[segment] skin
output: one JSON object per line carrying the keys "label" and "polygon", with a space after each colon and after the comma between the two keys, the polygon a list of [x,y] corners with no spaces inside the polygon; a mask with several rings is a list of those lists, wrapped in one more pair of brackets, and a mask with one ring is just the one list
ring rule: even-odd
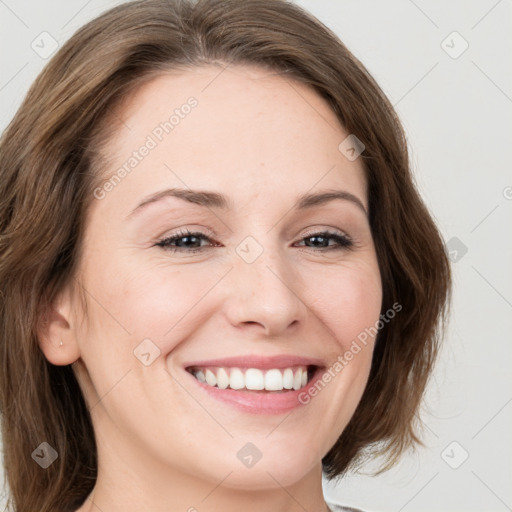
{"label": "skin", "polygon": [[[321,487],[321,460],[345,428],[359,401],[367,381],[373,349],[373,339],[309,404],[280,415],[258,415],[240,411],[211,397],[184,373],[185,362],[250,354],[271,355],[288,354],[318,358],[329,368],[361,332],[378,321],[382,298],[381,281],[367,213],[351,200],[335,200],[299,212],[293,208],[299,195],[327,189],[343,190],[356,196],[367,211],[367,188],[361,157],[351,162],[337,148],[347,136],[328,104],[312,89],[265,70],[248,66],[207,66],[161,76],[144,85],[117,111],[115,133],[104,149],[108,162],[107,179],[141,146],[153,129],[193,95],[199,103],[104,199],[92,199],[77,278],[85,292],[88,312],[86,316],[73,279],[54,302],[49,328],[39,336],[44,355],[55,364],[72,364],[91,411],[99,453],[97,485],[79,511],[233,511],[318,512],[327,510]],[[234,208],[224,211],[197,205],[170,196],[129,215],[147,196],[170,187],[211,190],[228,196]],[[205,233],[213,241],[201,240],[202,252],[173,252],[154,244],[184,228]],[[147,367],[134,356],[134,349],[147,337],[160,349],[160,355]],[[309,237],[326,229],[353,239],[353,248],[338,248],[334,238],[316,246]],[[255,444],[263,456],[251,469],[243,466],[236,454],[247,442]],[[235,250],[250,235],[264,250],[250,265]]]}

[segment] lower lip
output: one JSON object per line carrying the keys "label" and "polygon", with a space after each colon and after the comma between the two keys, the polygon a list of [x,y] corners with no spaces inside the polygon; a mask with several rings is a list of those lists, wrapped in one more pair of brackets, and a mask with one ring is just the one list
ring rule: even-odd
{"label": "lower lip", "polygon": [[[185,370],[187,374],[198,386],[211,396],[220,401],[228,404],[244,412],[255,414],[282,414],[290,411],[300,406],[306,405],[310,400],[309,389],[314,387],[315,383],[321,376],[323,372],[322,368],[317,368],[310,381],[307,385],[298,390],[289,390],[282,392],[254,392],[243,390],[222,389],[210,386],[197,380],[192,374]],[[299,400],[300,396],[308,395],[308,401],[305,405]]]}

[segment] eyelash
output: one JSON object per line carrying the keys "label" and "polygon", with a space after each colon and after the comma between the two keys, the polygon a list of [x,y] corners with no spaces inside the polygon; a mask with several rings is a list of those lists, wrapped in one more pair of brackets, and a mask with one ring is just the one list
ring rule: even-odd
{"label": "eyelash", "polygon": [[[211,238],[201,232],[191,232],[188,230],[184,230],[170,237],[167,237],[157,242],[155,245],[172,252],[182,252],[195,253],[203,251],[205,247],[193,248],[191,249],[171,246],[170,244],[186,237],[195,237],[212,242]],[[322,252],[334,250],[350,250],[354,244],[350,237],[326,230],[320,232],[316,232],[303,237],[301,241],[312,238],[328,238],[336,241],[338,245],[333,247],[322,247],[318,249]],[[206,249],[209,249],[213,247],[206,247]],[[316,248],[312,247],[310,248],[314,250]]]}

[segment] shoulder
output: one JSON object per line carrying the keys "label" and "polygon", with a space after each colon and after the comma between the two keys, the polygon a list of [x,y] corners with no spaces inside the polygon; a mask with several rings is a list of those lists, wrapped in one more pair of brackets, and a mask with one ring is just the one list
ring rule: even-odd
{"label": "shoulder", "polygon": [[363,510],[345,506],[339,505],[333,503],[327,502],[327,504],[331,512],[364,512]]}

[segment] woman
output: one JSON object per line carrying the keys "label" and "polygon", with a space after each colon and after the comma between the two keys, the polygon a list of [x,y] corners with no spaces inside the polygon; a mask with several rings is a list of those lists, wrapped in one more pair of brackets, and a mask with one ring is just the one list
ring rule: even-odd
{"label": "woman", "polygon": [[439,233],[412,182],[403,130],[390,104],[366,70],[330,30],[295,5],[279,0],[178,1],[144,0],[122,4],[84,26],[55,55],[33,85],[0,142],[1,401],[6,471],[13,511],[113,511],[347,510],[324,501],[320,477],[337,478],[369,457],[381,456],[385,470],[417,439],[414,419],[435,358],[450,285],[449,267]]}

